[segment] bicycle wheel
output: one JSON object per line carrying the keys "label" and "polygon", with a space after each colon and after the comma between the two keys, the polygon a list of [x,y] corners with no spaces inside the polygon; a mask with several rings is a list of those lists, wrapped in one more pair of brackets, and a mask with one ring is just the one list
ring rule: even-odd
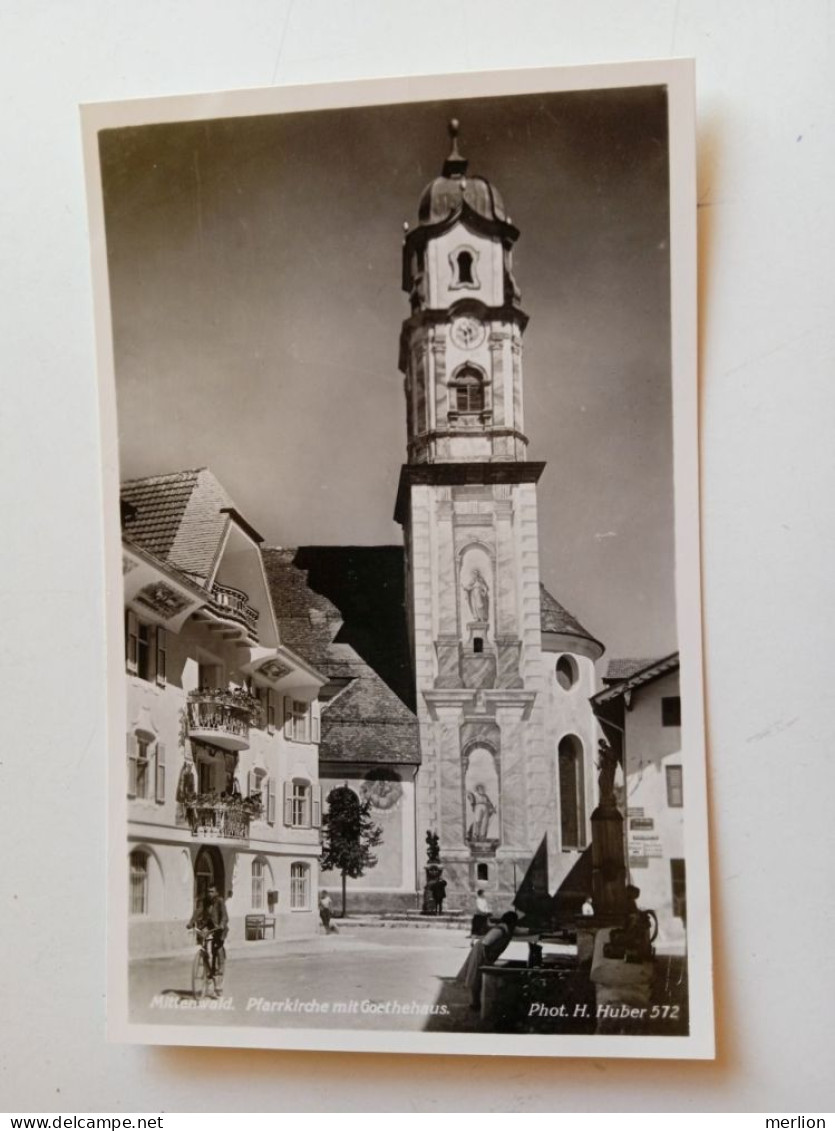
{"label": "bicycle wheel", "polygon": [[215,952],[214,959],[214,971],[213,976],[214,990],[217,995],[221,997],[226,956],[225,949],[222,944]]}
{"label": "bicycle wheel", "polygon": [[211,973],[208,960],[205,951],[200,949],[195,956],[192,968],[192,988],[194,997],[199,1000],[206,995],[211,978]]}

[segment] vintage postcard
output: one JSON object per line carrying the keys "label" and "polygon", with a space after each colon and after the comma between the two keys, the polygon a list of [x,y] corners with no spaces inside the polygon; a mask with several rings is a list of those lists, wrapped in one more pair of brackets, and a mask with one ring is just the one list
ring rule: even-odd
{"label": "vintage postcard", "polygon": [[271,89],[88,106],[83,109],[100,368],[109,633],[109,1029],[114,1040],[142,1042],[410,1052],[711,1058],[713,1041],[699,562],[693,69],[687,60]]}

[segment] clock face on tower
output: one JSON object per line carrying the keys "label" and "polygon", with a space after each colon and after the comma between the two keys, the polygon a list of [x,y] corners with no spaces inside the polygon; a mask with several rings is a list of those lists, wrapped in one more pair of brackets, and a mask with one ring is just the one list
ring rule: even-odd
{"label": "clock face on tower", "polygon": [[485,334],[485,329],[482,323],[474,316],[464,315],[455,318],[452,322],[450,334],[453,342],[458,348],[469,350],[478,347],[483,341]]}

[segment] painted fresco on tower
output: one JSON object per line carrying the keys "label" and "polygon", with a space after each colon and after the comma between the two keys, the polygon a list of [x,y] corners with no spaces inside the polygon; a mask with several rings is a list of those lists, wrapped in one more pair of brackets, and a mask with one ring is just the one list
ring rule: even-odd
{"label": "painted fresco on tower", "polygon": [[468,809],[466,839],[476,850],[498,844],[500,823],[498,804],[500,793],[495,757],[492,751],[485,747],[475,747],[466,757],[465,791]]}
{"label": "painted fresco on tower", "polygon": [[584,1055],[710,1055],[711,1041],[700,648],[695,371],[687,343],[694,311],[673,308],[671,276],[694,283],[690,180],[683,171],[692,142],[687,65],[614,68],[599,87],[569,72],[430,80],[414,89],[382,83],[377,100],[357,106],[351,89],[254,92],[156,109],[91,108],[87,129],[98,282],[108,312],[102,388],[116,388],[121,490],[110,515],[120,608],[113,613],[113,731],[120,751],[111,800],[125,837],[111,846],[115,949],[114,1034],[178,1043],[193,1035],[254,1045]]}

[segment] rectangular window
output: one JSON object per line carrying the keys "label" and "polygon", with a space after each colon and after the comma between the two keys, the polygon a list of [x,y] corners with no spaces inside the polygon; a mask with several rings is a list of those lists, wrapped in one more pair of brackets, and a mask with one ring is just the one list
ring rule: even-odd
{"label": "rectangular window", "polygon": [[662,715],[662,726],[669,727],[681,727],[681,701],[679,696],[673,697],[663,697],[661,701]]}
{"label": "rectangular window", "polygon": [[268,815],[267,811],[268,793],[268,780],[267,776],[263,770],[255,770],[250,772],[248,786],[249,784],[248,793],[249,797],[260,802],[260,809],[257,819],[265,819]]}
{"label": "rectangular window", "polygon": [[260,859],[255,859],[252,865],[252,908],[259,911],[264,905],[264,862]]}
{"label": "rectangular window", "polygon": [[310,894],[309,889],[309,866],[301,863],[292,863],[291,868],[290,903],[291,910],[308,910]]}
{"label": "rectangular window", "polygon": [[684,859],[670,859],[672,898],[672,912],[674,916],[686,921],[686,892],[685,863]]}
{"label": "rectangular window", "polygon": [[311,734],[310,719],[311,707],[307,702],[285,697],[285,737],[292,741],[303,743],[311,742]]}
{"label": "rectangular window", "polygon": [[212,764],[201,760],[197,760],[198,784],[198,793],[203,794],[211,792],[214,788],[214,776]]}
{"label": "rectangular window", "polygon": [[135,797],[145,800],[148,796],[150,776],[149,742],[139,737],[136,741],[135,778]]}
{"label": "rectangular window", "polygon": [[310,784],[293,781],[292,786],[291,827],[308,828],[311,824],[311,789]]}
{"label": "rectangular window", "polygon": [[215,662],[207,661],[200,661],[198,664],[198,689],[203,690],[208,690],[220,688],[224,687],[223,670],[221,665]]}
{"label": "rectangular window", "polygon": [[151,677],[152,665],[152,630],[149,624],[137,621],[137,651],[136,674],[141,678],[148,681]]}
{"label": "rectangular window", "polygon": [[667,802],[669,807],[673,807],[678,808],[683,807],[683,770],[681,765],[668,765],[666,769]]}

